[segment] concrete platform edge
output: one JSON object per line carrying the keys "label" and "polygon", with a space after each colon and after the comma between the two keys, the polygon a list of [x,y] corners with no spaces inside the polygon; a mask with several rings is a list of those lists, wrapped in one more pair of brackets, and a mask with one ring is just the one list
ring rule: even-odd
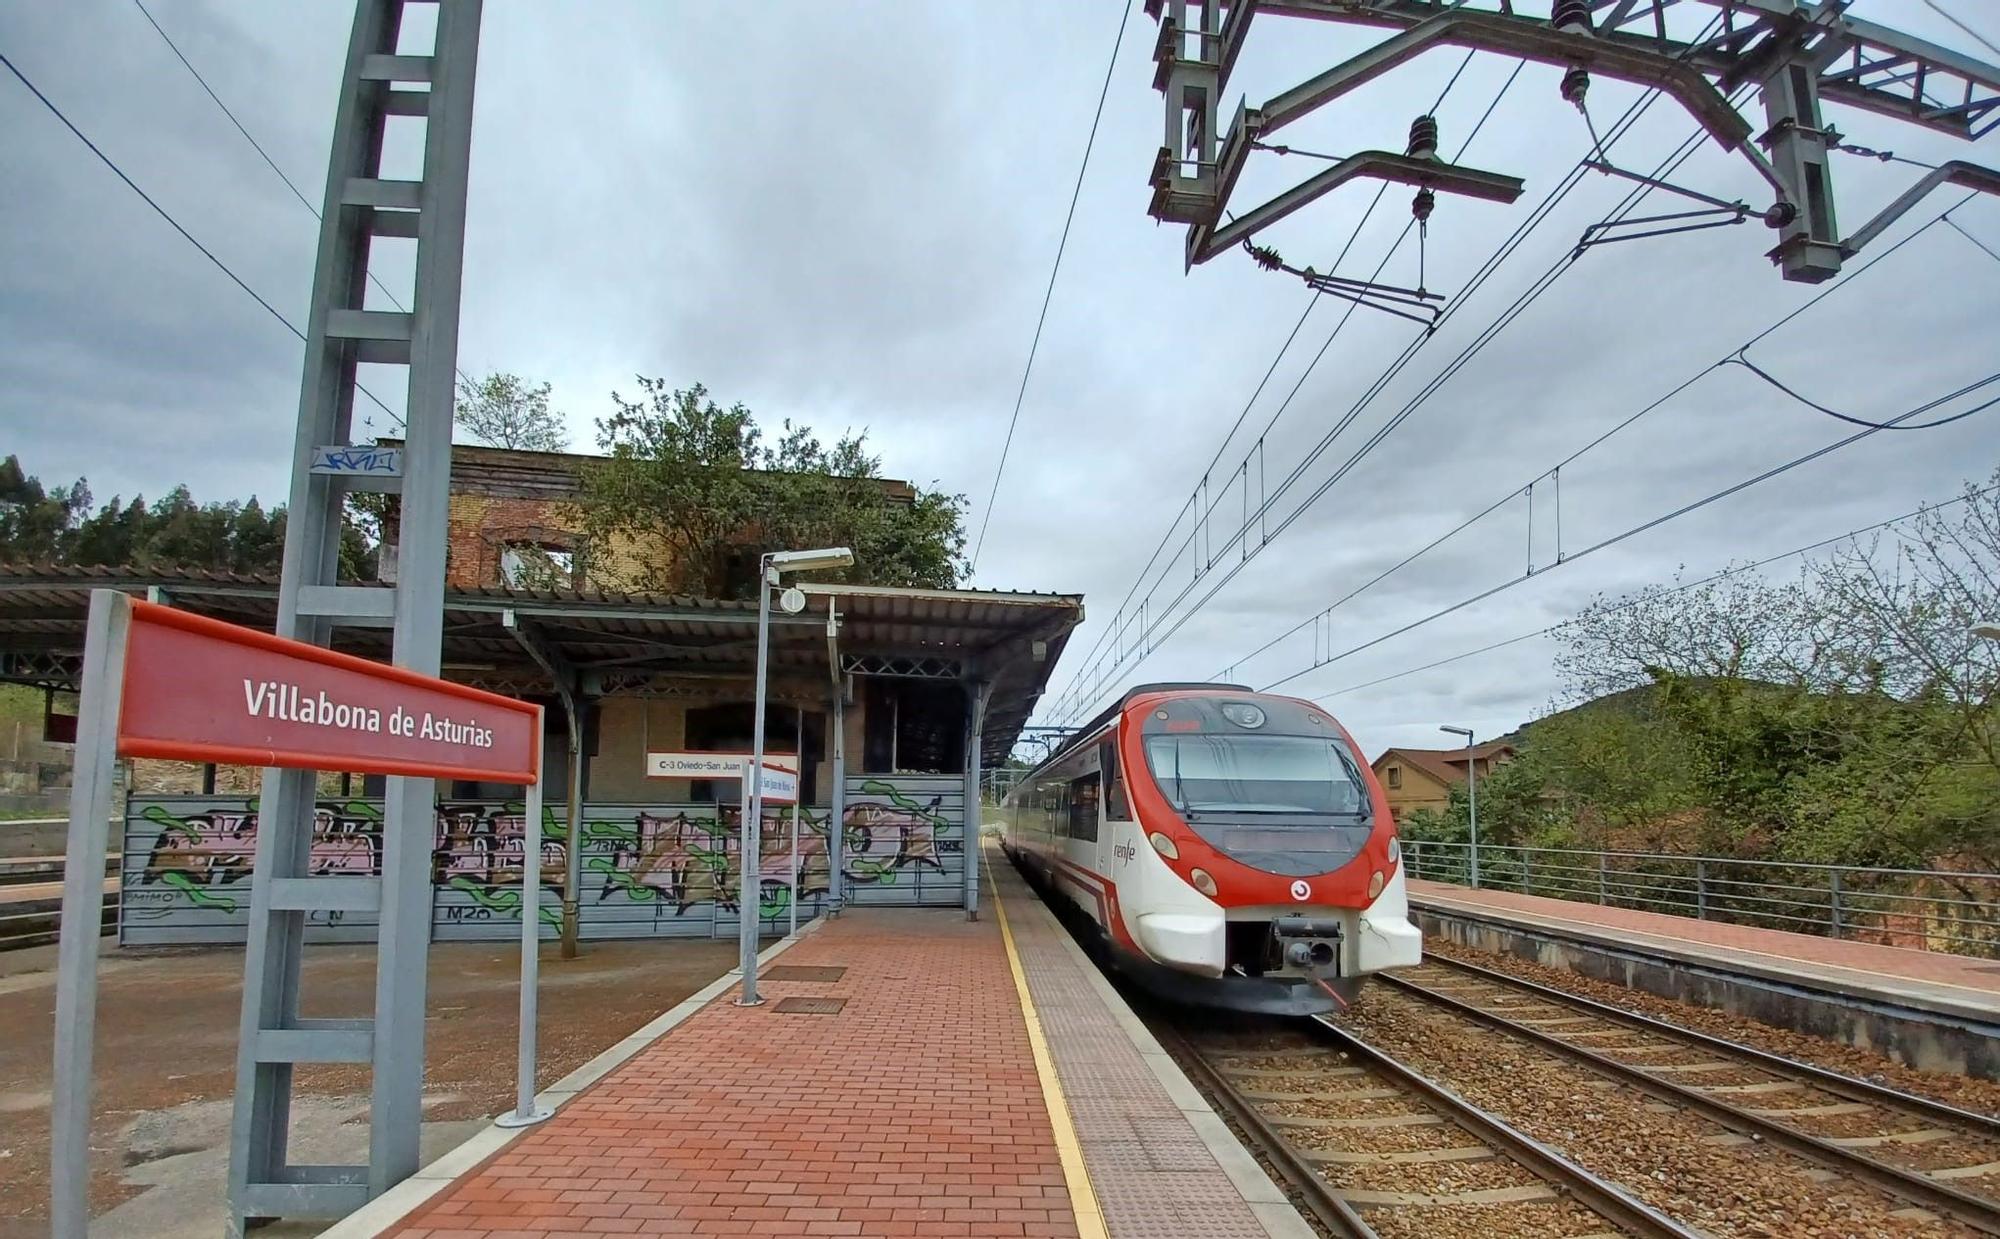
{"label": "concrete platform edge", "polygon": [[1920,1070],[2000,1079],[2000,1011],[1965,1004],[1912,1000],[1895,987],[1866,985],[1876,974],[1826,965],[1816,973],[1765,964],[1773,957],[1723,947],[1708,953],[1637,931],[1625,933],[1507,908],[1495,908],[1412,894],[1411,909],[1426,935],[1522,958],[1679,1001],[1709,1007],[1881,1053]]}
{"label": "concrete platform edge", "polygon": [[1157,1080],[1188,1121],[1270,1239],[1317,1239],[1317,1233],[1302,1219],[1284,1191],[1276,1185],[1215,1112],[1096,965],[1040,899],[1031,896],[1025,901],[1009,900],[1010,914],[1022,918],[1041,917],[1079,966],[1090,985]]}
{"label": "concrete platform edge", "polygon": [[[1879,1003],[1952,1018],[1989,1023],[2000,1021],[2000,1002],[1979,1000],[1980,991],[1933,981],[1905,981],[1876,972],[1802,960],[1736,947],[1718,946],[1704,951],[1699,944],[1638,930],[1616,930],[1589,922],[1517,909],[1460,901],[1425,893],[1409,896],[1412,906],[1460,916],[1513,923],[1595,944],[1657,955],[1680,962],[1728,968],[1763,979],[1844,998],[1860,995]],[[1901,983],[1883,985],[1884,980]]]}
{"label": "concrete platform edge", "polygon": [[[399,1224],[461,1176],[478,1167],[535,1127],[508,1129],[490,1125],[419,1170],[415,1174],[322,1232],[321,1239],[370,1239]],[[739,983],[743,970],[735,967],[537,1094],[537,1105],[556,1110]],[[797,935],[784,938],[759,952],[760,967],[821,927],[826,918],[818,917],[799,928]]]}

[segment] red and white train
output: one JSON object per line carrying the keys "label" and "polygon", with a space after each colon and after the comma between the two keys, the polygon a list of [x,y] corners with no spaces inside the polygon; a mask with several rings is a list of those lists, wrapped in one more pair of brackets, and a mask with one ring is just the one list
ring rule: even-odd
{"label": "red and white train", "polygon": [[1421,932],[1409,921],[1399,845],[1384,794],[1344,727],[1310,702],[1222,684],[1137,686],[1063,745],[1015,787],[1005,802],[1004,845],[1010,854],[1096,923],[1119,969],[1155,992],[1177,1001],[1278,1014],[1310,1014],[1344,1007],[1366,975],[1421,962]]}

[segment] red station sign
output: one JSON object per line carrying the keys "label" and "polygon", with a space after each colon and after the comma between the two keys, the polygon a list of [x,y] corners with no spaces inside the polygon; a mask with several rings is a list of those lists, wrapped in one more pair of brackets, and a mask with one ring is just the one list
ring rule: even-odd
{"label": "red station sign", "polygon": [[540,707],[399,668],[142,601],[132,601],[117,746],[120,755],[190,761],[462,779],[526,785],[537,780],[540,754]]}

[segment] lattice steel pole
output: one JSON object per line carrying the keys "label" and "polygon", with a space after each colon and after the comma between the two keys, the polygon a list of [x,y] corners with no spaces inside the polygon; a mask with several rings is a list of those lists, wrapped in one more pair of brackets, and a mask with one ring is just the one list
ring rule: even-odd
{"label": "lattice steel pole", "polygon": [[[328,645],[337,625],[392,627],[395,663],[432,676],[439,672],[450,451],[467,177],[481,0],[437,0],[436,42],[428,55],[398,51],[405,0],[359,0],[335,120],[307,335],[277,625],[279,635]],[[379,877],[310,877],[314,800],[313,772],[266,770],[251,895],[229,1179],[231,1231],[239,1235],[253,1217],[340,1217],[411,1174],[417,1167],[435,811],[431,779],[389,779]],[[364,1062],[373,1066],[369,1164],[363,1166],[293,1165],[286,1154],[294,1067],[310,1062]],[[299,991],[307,923],[315,911],[379,918],[374,1019],[302,1019]],[[357,365],[407,365],[406,435],[396,476],[359,479],[328,461],[350,442]],[[340,584],[337,569],[345,499],[360,488],[397,493],[401,499],[394,590]],[[365,309],[372,240],[379,235],[417,242],[413,308],[408,312]],[[391,116],[425,119],[423,178],[415,182],[381,177],[383,139]]]}

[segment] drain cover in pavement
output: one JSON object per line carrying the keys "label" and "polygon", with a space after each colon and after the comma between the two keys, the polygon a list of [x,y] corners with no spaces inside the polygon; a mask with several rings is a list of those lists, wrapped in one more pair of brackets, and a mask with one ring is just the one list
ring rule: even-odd
{"label": "drain cover in pavement", "polygon": [[829,1014],[838,1013],[844,1006],[846,999],[842,998],[807,997],[788,997],[779,1001],[774,1009],[780,1013],[817,1014]]}
{"label": "drain cover in pavement", "polygon": [[764,970],[759,975],[761,980],[793,982],[832,982],[840,980],[846,970],[844,966],[777,965]]}

